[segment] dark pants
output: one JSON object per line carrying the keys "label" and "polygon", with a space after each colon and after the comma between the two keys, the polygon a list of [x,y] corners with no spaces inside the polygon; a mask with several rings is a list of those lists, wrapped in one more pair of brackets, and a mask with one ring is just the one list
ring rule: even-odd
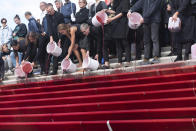
{"label": "dark pants", "polygon": [[70,40],[67,39],[69,38],[63,37],[63,39],[61,39],[61,42],[62,54],[58,57],[53,56],[49,55],[48,58],[48,63],[47,61],[48,65],[48,69],[46,70],[49,70],[50,64],[49,64],[51,60],[51,58],[53,58],[52,63],[53,61],[53,68],[52,69],[54,73],[57,73],[58,69],[58,62],[62,61],[66,56],[68,53],[68,49],[70,45]]}
{"label": "dark pants", "polygon": [[131,49],[130,44],[127,40],[121,39],[117,39],[116,42],[116,46],[118,61],[118,63],[122,63],[123,51],[123,47],[124,47],[126,55],[125,58],[126,56],[126,62],[130,62],[131,60]]}
{"label": "dark pants", "polygon": [[135,49],[136,47],[136,60],[137,60],[141,59],[142,51],[143,47],[142,49],[143,44],[142,46],[143,40],[142,42],[143,34],[143,30],[141,26],[139,29],[135,30],[130,30],[130,39],[131,43],[135,43],[136,45]]}
{"label": "dark pants", "polygon": [[105,40],[104,43],[103,57],[105,62],[109,62],[109,50],[110,46],[112,43],[113,42],[109,40]]}
{"label": "dark pants", "polygon": [[46,49],[47,45],[49,42],[49,36],[42,36],[41,38],[40,36],[40,41],[39,48],[40,52],[38,60],[41,68],[41,72],[43,73],[43,72],[47,73],[48,71],[47,72],[48,60],[48,55]]}
{"label": "dark pants", "polygon": [[4,78],[5,69],[4,68],[4,61],[0,56],[0,79]]}
{"label": "dark pants", "polygon": [[[177,51],[177,55],[178,57],[182,57],[182,53],[183,45],[182,43],[176,43]],[[192,42],[187,42],[189,43],[185,43],[185,55],[189,55],[191,52],[191,50]]]}
{"label": "dark pants", "polygon": [[160,53],[159,37],[159,25],[161,24],[157,23],[153,23],[149,24],[144,24],[143,28],[144,26],[144,55],[145,59],[150,59],[151,53],[151,39],[153,43],[153,56],[155,57],[159,57],[160,55],[159,51]]}

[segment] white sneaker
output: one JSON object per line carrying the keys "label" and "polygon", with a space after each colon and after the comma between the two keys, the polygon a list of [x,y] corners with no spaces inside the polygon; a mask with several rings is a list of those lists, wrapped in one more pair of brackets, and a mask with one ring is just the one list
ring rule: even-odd
{"label": "white sneaker", "polygon": [[6,75],[13,75],[13,72],[10,70],[9,69],[6,73]]}

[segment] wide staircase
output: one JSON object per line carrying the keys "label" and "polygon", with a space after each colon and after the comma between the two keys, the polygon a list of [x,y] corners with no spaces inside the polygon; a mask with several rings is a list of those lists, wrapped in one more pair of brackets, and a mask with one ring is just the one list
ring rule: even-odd
{"label": "wide staircase", "polygon": [[196,66],[192,65],[188,65],[186,66],[181,63],[175,63],[177,64],[157,65],[147,67],[145,68],[149,70],[141,70],[136,72],[120,73],[109,75],[93,76],[55,80],[45,82],[23,83],[11,85],[2,85],[0,88],[0,131],[192,131],[196,130]]}

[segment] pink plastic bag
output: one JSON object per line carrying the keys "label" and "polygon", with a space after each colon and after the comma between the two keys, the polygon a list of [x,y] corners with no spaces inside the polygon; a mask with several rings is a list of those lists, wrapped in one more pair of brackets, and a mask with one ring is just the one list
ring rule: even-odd
{"label": "pink plastic bag", "polygon": [[139,28],[141,25],[141,21],[142,17],[139,13],[135,12],[131,13],[131,14],[129,18],[129,23],[128,24],[130,28],[135,30]]}
{"label": "pink plastic bag", "polygon": [[181,21],[178,17],[176,21],[174,21],[172,17],[169,18],[168,29],[172,32],[179,32],[181,29]]}
{"label": "pink plastic bag", "polygon": [[23,71],[21,66],[15,68],[15,72],[14,72],[16,77],[22,78],[26,76],[25,72]]}

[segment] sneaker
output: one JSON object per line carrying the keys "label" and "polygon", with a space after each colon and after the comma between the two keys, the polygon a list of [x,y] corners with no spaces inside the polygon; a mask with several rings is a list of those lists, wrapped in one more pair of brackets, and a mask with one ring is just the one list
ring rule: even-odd
{"label": "sneaker", "polygon": [[131,63],[130,62],[127,62],[123,63],[123,66],[126,67],[130,67],[131,65]]}
{"label": "sneaker", "polygon": [[115,67],[116,68],[122,68],[123,67],[122,63],[118,63]]}
{"label": "sneaker", "polygon": [[107,66],[105,65],[101,68],[105,70],[106,69],[110,69],[110,66]]}
{"label": "sneaker", "polygon": [[158,57],[155,57],[151,62],[151,64],[156,64],[160,63],[160,59],[159,61]]}
{"label": "sneaker", "polygon": [[187,60],[189,60],[189,54],[185,54],[184,58],[185,62]]}
{"label": "sneaker", "polygon": [[57,75],[57,72],[51,72],[50,75]]}
{"label": "sneaker", "polygon": [[6,75],[13,75],[13,72],[10,70],[9,69],[6,73]]}
{"label": "sneaker", "polygon": [[177,56],[177,58],[173,61],[175,62],[182,61],[182,56]]}

